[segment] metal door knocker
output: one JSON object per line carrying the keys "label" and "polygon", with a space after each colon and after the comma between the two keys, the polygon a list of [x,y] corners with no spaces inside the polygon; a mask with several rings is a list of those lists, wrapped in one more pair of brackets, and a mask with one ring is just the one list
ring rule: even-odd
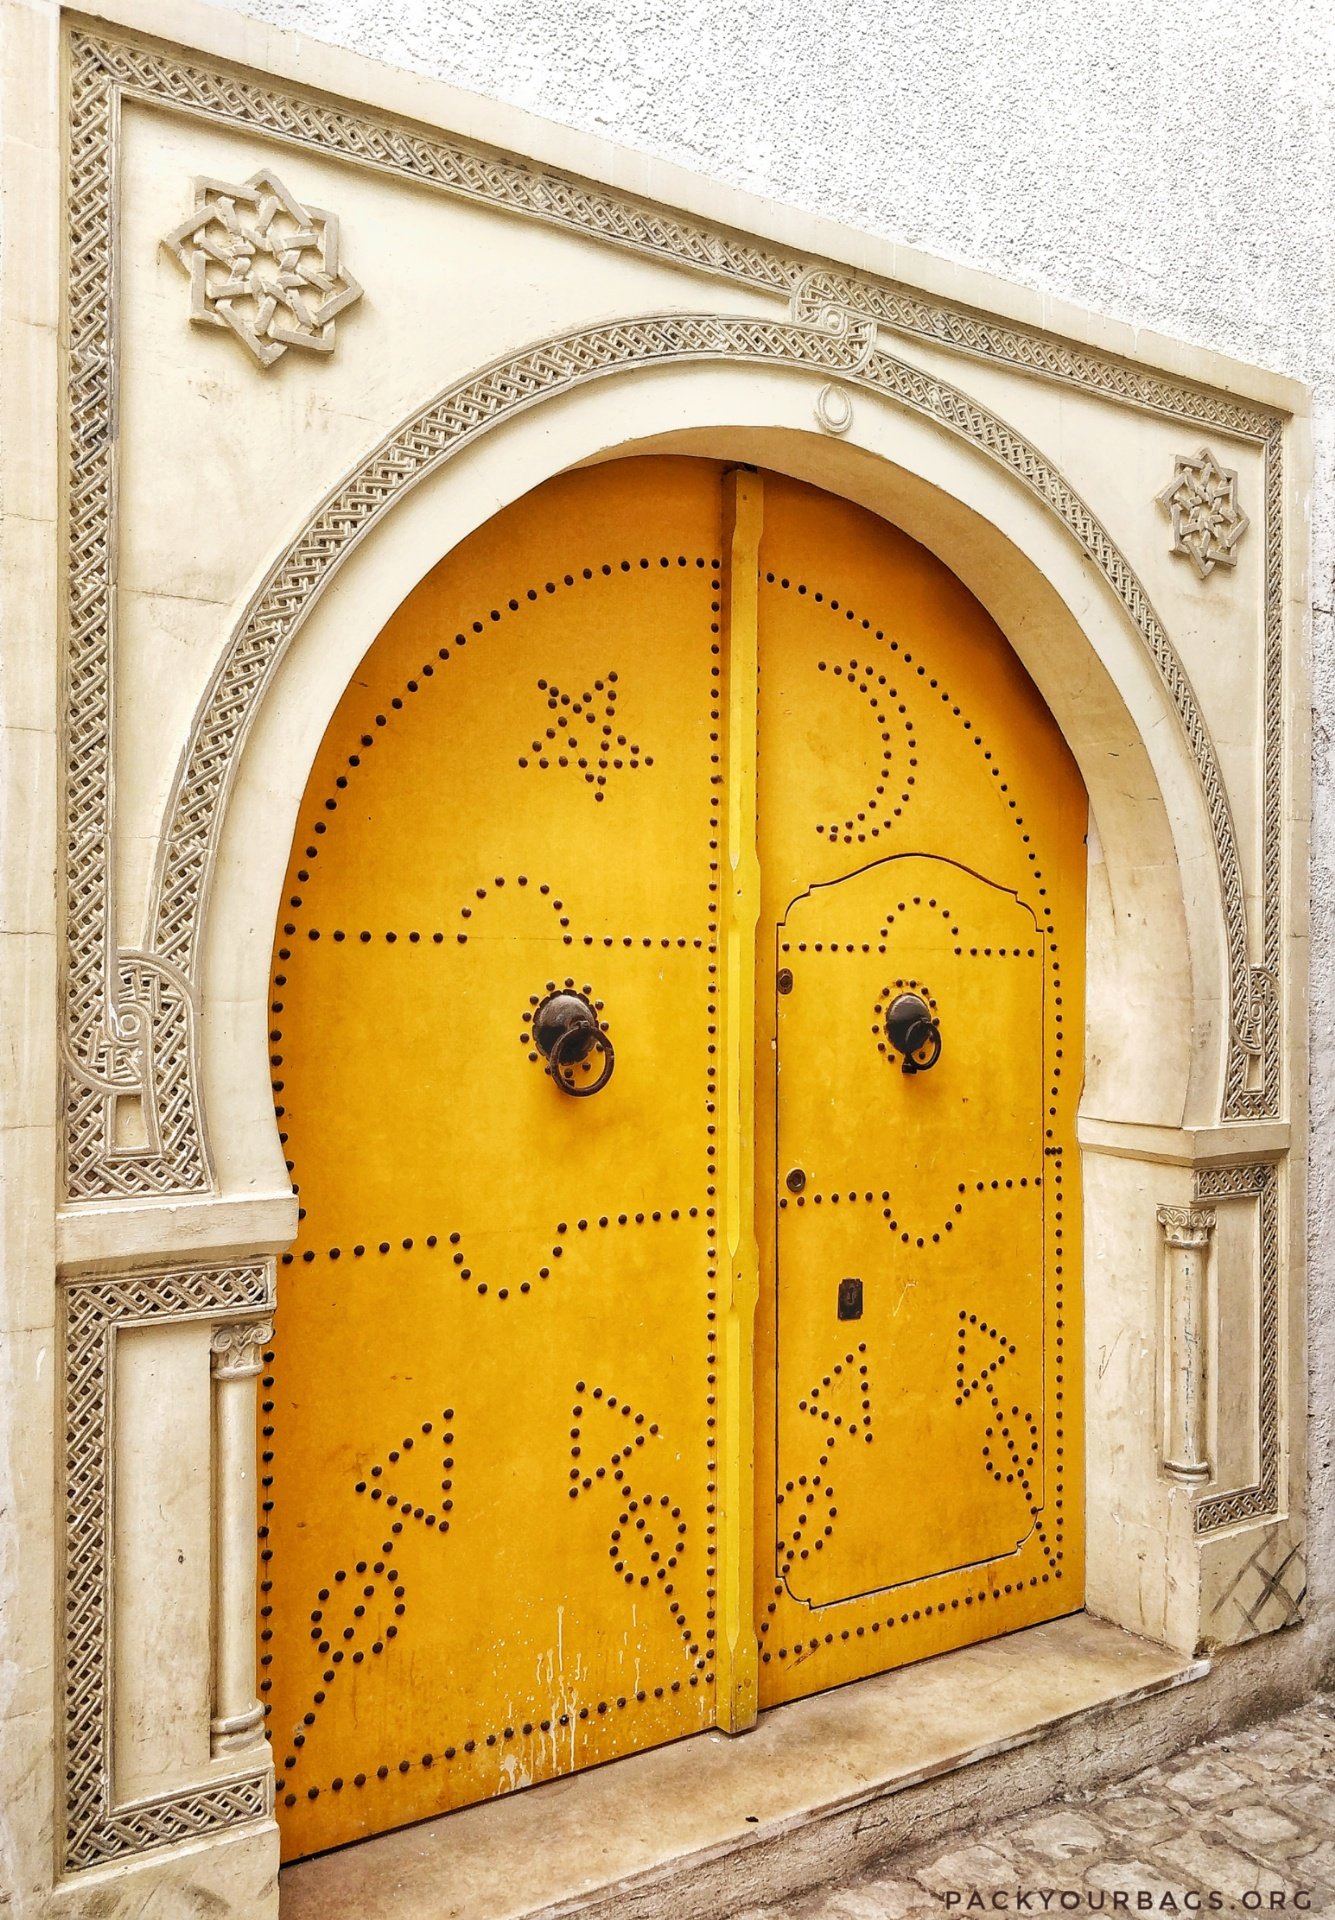
{"label": "metal door knocker", "polygon": [[905,1075],[931,1070],[941,1056],[942,1042],[939,1024],[925,1000],[916,993],[906,992],[898,995],[889,1007],[885,1016],[885,1033],[892,1046],[903,1056],[901,1070]]}
{"label": "metal door knocker", "polygon": [[[551,993],[538,1007],[533,1017],[533,1037],[538,1048],[548,1062],[552,1079],[562,1092],[575,1097],[588,1097],[602,1090],[613,1075],[615,1056],[611,1039],[601,1026],[594,1005],[582,994],[566,990]],[[591,1054],[602,1054],[602,1067],[596,1078],[582,1079],[592,1072]]]}

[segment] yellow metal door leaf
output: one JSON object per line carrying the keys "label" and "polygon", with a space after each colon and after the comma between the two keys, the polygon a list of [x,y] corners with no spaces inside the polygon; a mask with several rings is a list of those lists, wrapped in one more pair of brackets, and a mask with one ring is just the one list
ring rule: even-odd
{"label": "yellow metal door leaf", "polygon": [[[760,563],[760,966],[768,989],[757,998],[757,1161],[762,1284],[757,1329],[756,1602],[763,1706],[1076,1609],[1083,1603],[1078,1180],[1074,1127],[1079,1090],[1086,805],[1078,774],[1055,725],[998,629],[954,575],[924,549],[867,513],[808,487],[767,477]],[[939,1029],[939,1056],[922,1070],[893,1045],[890,1014],[900,995],[917,994]]]}
{"label": "yellow metal door leaf", "polygon": [[[687,461],[571,475],[487,525],[420,584],[373,646],[327,730],[301,813],[274,968],[275,1099],[302,1210],[300,1240],[284,1259],[263,1433],[266,1485],[261,1658],[286,1855],[304,1854],[710,1725],[715,1648],[717,991],[720,500],[717,470]],[[534,1042],[534,1012],[559,987],[586,994],[616,1049],[613,1078],[591,1099],[563,1094]]]}

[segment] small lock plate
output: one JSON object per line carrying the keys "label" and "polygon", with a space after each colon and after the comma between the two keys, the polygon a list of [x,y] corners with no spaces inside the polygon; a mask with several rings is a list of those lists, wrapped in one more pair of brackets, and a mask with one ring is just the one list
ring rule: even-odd
{"label": "small lock plate", "polygon": [[861,1319],[863,1310],[863,1283],[860,1277],[846,1277],[839,1280],[837,1303],[837,1316],[840,1321],[851,1321]]}

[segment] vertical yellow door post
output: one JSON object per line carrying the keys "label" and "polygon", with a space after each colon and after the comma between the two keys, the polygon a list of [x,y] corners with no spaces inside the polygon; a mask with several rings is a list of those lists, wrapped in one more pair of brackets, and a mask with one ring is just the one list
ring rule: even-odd
{"label": "vertical yellow door post", "polygon": [[756,1720],[758,1659],[754,1618],[754,1328],[759,1286],[759,1254],[755,1226],[755,1012],[756,932],[760,908],[760,874],[756,842],[758,554],[763,516],[763,480],[758,473],[738,468],[724,477],[727,634],[727,918],[724,945],[725,1064],[724,1205],[729,1286],[725,1326],[720,1506],[720,1564],[724,1634],[720,1657],[719,1724],[732,1733],[749,1729]]}

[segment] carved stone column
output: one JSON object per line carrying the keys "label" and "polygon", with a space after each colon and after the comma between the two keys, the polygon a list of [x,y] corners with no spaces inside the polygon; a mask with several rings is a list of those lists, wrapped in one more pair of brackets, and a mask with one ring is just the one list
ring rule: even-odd
{"label": "carved stone column", "polygon": [[1209,1241],[1217,1220],[1213,1208],[1164,1206],[1156,1211],[1168,1252],[1166,1317],[1168,1344],[1163,1468],[1168,1475],[1185,1484],[1199,1486],[1209,1482],[1212,1470],[1206,1452],[1207,1397],[1206,1280]]}
{"label": "carved stone column", "polygon": [[263,1744],[263,1709],[257,1697],[255,1673],[256,1598],[256,1380],[262,1369],[261,1348],[272,1336],[272,1322],[261,1320],[216,1326],[210,1339],[214,1387],[214,1585],[212,1753],[216,1756],[248,1751]]}

